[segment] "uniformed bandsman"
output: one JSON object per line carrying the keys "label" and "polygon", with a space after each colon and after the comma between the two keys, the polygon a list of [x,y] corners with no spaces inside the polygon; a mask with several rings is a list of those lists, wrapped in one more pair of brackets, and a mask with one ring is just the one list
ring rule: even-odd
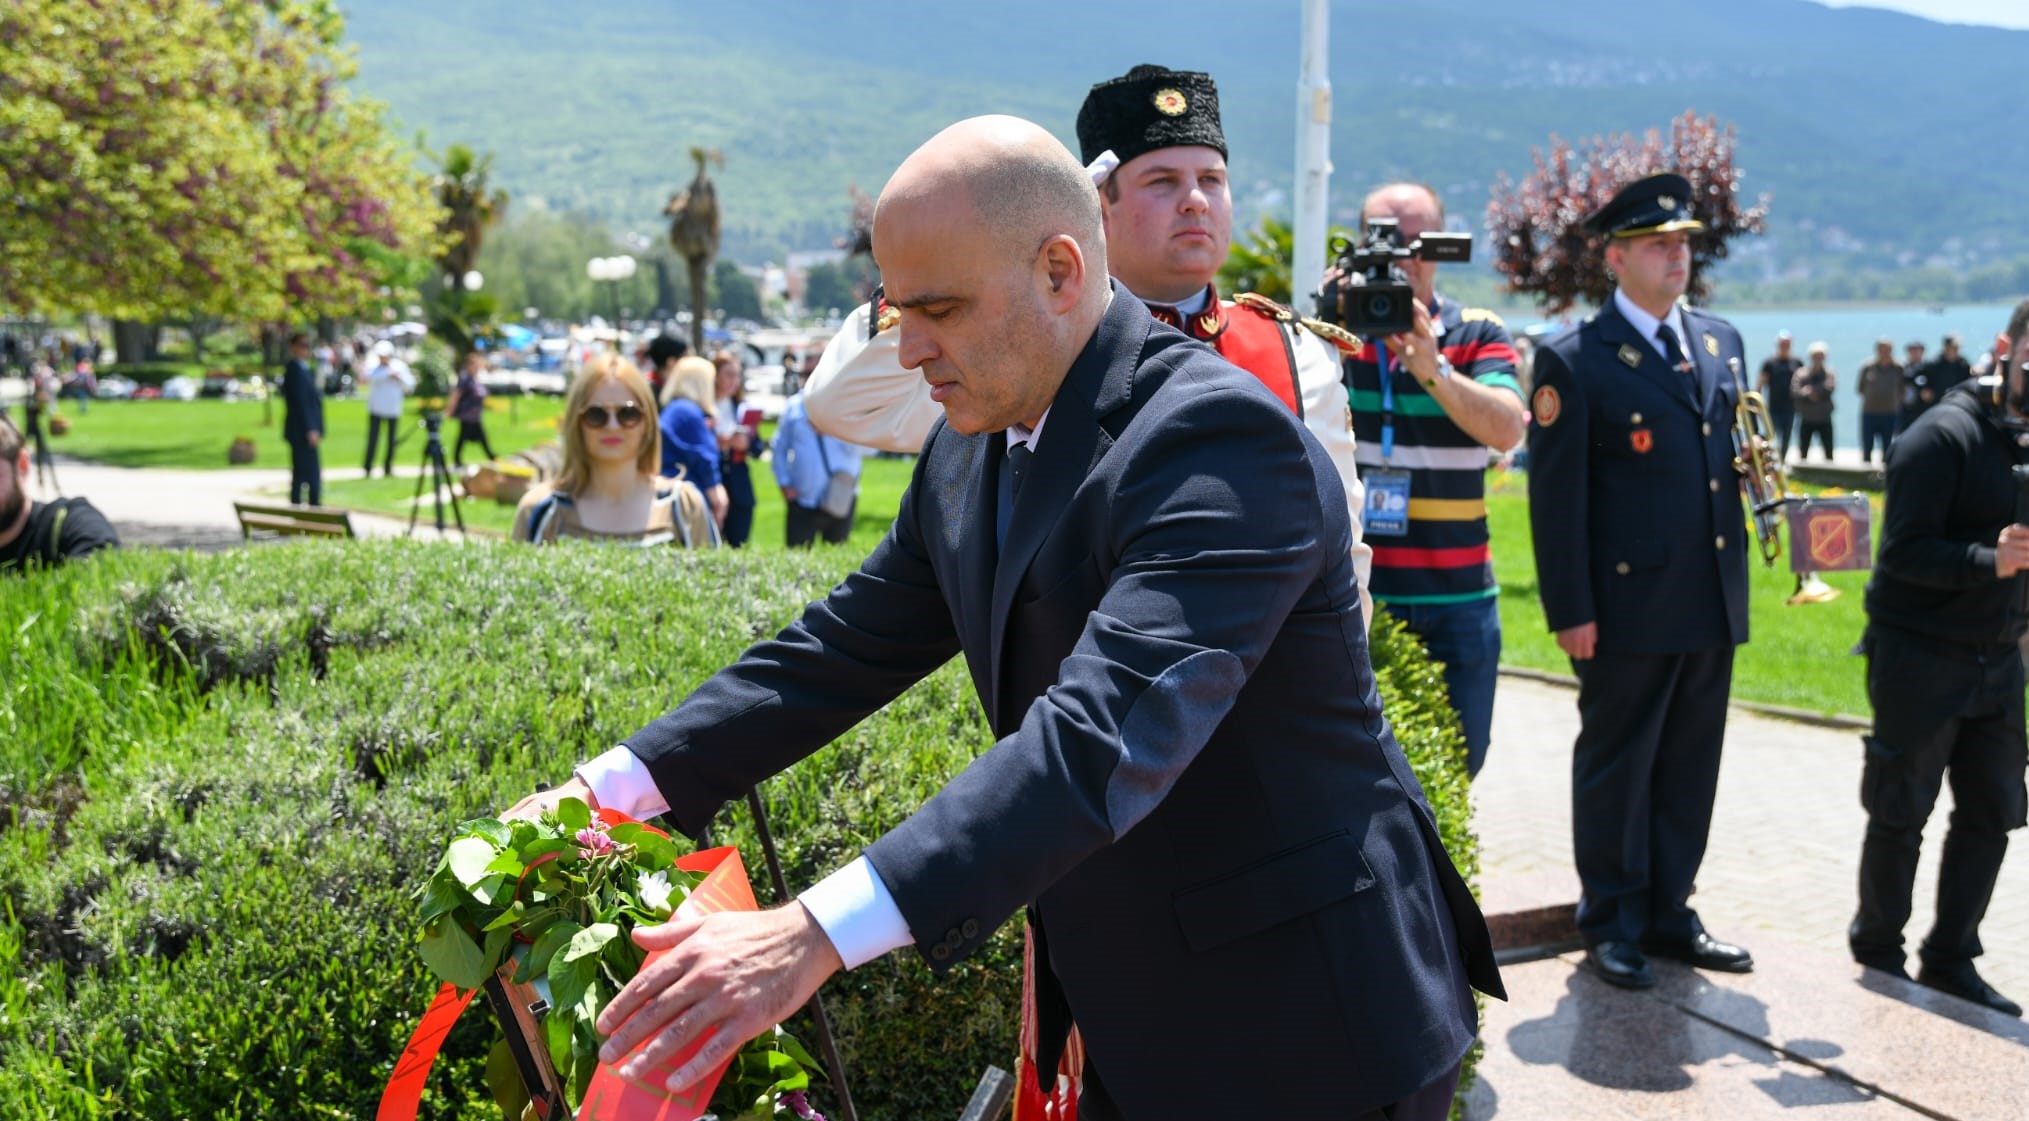
{"label": "uniformed bandsman", "polygon": [[1587,231],[1605,239],[1605,262],[1619,285],[1612,299],[1583,325],[1542,346],[1534,365],[1529,484],[1534,549],[1546,621],[1579,676],[1580,729],[1573,758],[1574,849],[1582,890],[1577,919],[1592,969],[1612,984],[1639,989],[1656,983],[1647,955],[1672,957],[1701,968],[1745,973],[1753,967],[1749,952],[1709,936],[1688,901],[1706,845],[1721,753],[1735,648],[1747,639],[1747,535],[1731,435],[1743,343],[1731,324],[1680,302],[1691,276],[1690,235],[1704,227],[1692,216],[1690,183],[1678,174],[1656,174],[1628,184],[1585,222]]}
{"label": "uniformed bandsman", "polygon": [[[1152,315],[1202,341],[1256,377],[1302,419],[1333,459],[1347,493],[1354,524],[1354,554],[1364,602],[1370,552],[1359,536],[1364,492],[1356,466],[1347,392],[1341,382],[1338,358],[1356,347],[1357,339],[1253,293],[1222,301],[1213,282],[1231,243],[1232,211],[1216,85],[1208,74],[1144,65],[1091,88],[1076,121],[1082,155],[1101,192],[1109,268],[1115,280],[1147,305]],[[892,324],[884,324],[878,308],[861,307],[832,341],[804,390],[806,411],[820,430],[861,445],[911,453],[919,449],[941,411],[920,374],[900,367]]]}

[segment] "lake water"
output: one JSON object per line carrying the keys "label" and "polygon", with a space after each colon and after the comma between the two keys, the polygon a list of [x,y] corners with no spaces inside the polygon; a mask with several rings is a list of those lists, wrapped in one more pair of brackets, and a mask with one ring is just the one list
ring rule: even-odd
{"label": "lake water", "polygon": [[1711,309],[1739,328],[1749,358],[1747,374],[1752,382],[1763,360],[1773,355],[1777,331],[1787,329],[1793,336],[1793,353],[1802,359],[1814,340],[1827,343],[1828,363],[1838,377],[1834,416],[1835,444],[1840,447],[1858,447],[1860,407],[1857,378],[1861,367],[1872,359],[1875,340],[1884,336],[1894,340],[1896,361],[1902,360],[1906,342],[1923,341],[1929,358],[1938,355],[1945,334],[1957,333],[1962,340],[1962,351],[1970,362],[1991,347],[1995,335],[2004,329],[2013,304],[1960,305],[1939,307],[1807,308],[1784,310],[1730,309],[1719,303]]}

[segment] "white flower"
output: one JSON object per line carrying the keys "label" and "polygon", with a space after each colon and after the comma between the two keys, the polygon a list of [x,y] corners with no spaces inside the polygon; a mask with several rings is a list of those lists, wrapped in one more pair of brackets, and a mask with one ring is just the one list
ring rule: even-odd
{"label": "white flower", "polygon": [[673,888],[666,873],[658,871],[653,873],[642,873],[637,876],[636,893],[644,907],[650,911],[665,915],[672,912],[671,896]]}

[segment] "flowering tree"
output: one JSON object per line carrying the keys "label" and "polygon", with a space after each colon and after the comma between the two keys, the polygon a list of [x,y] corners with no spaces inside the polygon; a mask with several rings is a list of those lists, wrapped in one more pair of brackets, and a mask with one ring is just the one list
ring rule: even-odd
{"label": "flowering tree", "polygon": [[353,315],[382,304],[390,259],[429,251],[436,215],[424,182],[385,126],[382,106],[352,94],[353,58],[341,46],[343,21],[331,0],[101,0],[87,5],[33,0],[0,7],[0,304],[26,311],[73,311],[144,320],[192,313],[255,323]]}
{"label": "flowering tree", "polygon": [[1535,169],[1517,184],[1503,172],[1497,178],[1486,214],[1495,252],[1494,267],[1506,280],[1509,291],[1532,294],[1548,313],[1560,313],[1580,302],[1597,306],[1611,296],[1614,281],[1603,263],[1603,240],[1584,230],[1583,219],[1609,200],[1622,185],[1647,175],[1670,170],[1686,176],[1692,186],[1694,215],[1706,228],[1694,237],[1690,299],[1701,303],[1708,291],[1707,269],[1727,256],[1729,240],[1742,234],[1763,232],[1769,201],[1767,194],[1744,208],[1738,194],[1743,174],[1735,164],[1735,129],[1689,110],[1672,122],[1667,142],[1652,128],[1640,138],[1628,133],[1592,138],[1575,148],[1553,134],[1548,152],[1532,148]]}

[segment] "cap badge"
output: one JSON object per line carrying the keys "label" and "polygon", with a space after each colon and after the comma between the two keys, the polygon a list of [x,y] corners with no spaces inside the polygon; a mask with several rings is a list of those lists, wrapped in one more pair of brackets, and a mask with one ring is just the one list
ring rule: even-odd
{"label": "cap badge", "polygon": [[1675,212],[1678,208],[1678,201],[1673,195],[1660,195],[1657,200],[1660,207],[1665,210]]}
{"label": "cap badge", "polygon": [[1711,334],[1707,333],[1703,335],[1703,345],[1708,355],[1715,357],[1719,355],[1720,350],[1718,340]]}
{"label": "cap badge", "polygon": [[1617,356],[1623,363],[1632,368],[1641,365],[1641,352],[1631,345],[1624,344],[1619,348]]}
{"label": "cap badge", "polygon": [[1153,104],[1157,110],[1167,116],[1174,117],[1184,114],[1189,108],[1187,99],[1180,90],[1173,88],[1164,88],[1154,93]]}

